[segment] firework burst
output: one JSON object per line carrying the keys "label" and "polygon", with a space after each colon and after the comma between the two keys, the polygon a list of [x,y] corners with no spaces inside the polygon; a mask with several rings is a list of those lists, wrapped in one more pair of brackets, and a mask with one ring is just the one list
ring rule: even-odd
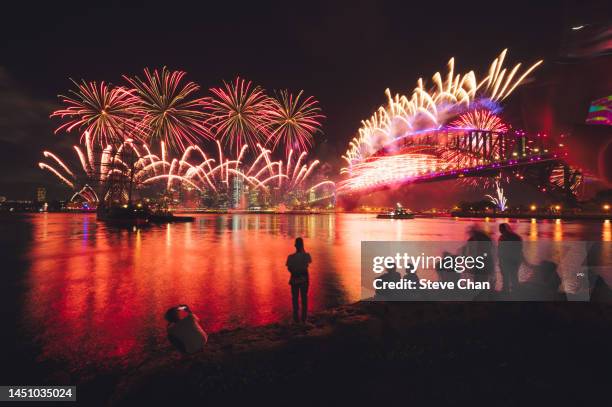
{"label": "firework burst", "polygon": [[121,87],[112,87],[104,82],[87,82],[83,80],[80,84],[73,80],[77,90],[71,90],[71,96],[60,96],[67,106],[52,113],[51,117],[67,118],[68,120],[56,129],[55,133],[65,130],[69,132],[74,129],[82,130],[90,135],[92,139],[100,145],[105,145],[116,142],[121,142],[124,138],[138,127],[137,110],[139,99],[132,91]]}
{"label": "firework burst", "polygon": [[182,151],[190,144],[195,142],[202,137],[210,137],[207,128],[203,125],[204,113],[200,110],[202,99],[193,97],[199,86],[193,82],[182,83],[186,73],[182,71],[170,71],[165,67],[160,70],[154,70],[144,69],[145,78],[141,79],[137,76],[133,78],[123,76],[135,90],[141,101],[138,107],[138,113],[142,120],[143,138],[148,141],[161,141],[170,147]]}
{"label": "firework burst", "polygon": [[265,142],[269,136],[269,115],[273,108],[271,100],[259,86],[253,86],[251,82],[237,77],[232,83],[224,82],[224,86],[210,89],[214,96],[206,99],[203,104],[206,114],[205,123],[216,138],[221,141],[238,155],[244,145],[248,145],[255,152],[257,144]]}
{"label": "firework burst", "polygon": [[501,118],[490,111],[486,109],[481,109],[479,110],[469,111],[461,115],[454,121],[450,123],[451,127],[474,130],[480,130],[491,131],[497,133],[504,133],[508,131],[508,126],[503,122]]}
{"label": "firework burst", "polygon": [[272,106],[274,107],[269,114],[271,132],[268,141],[272,144],[274,150],[280,143],[284,144],[286,153],[293,149],[299,152],[305,151],[312,146],[313,140],[313,135],[320,130],[321,125],[320,121],[324,118],[318,105],[318,101],[312,97],[302,98],[303,91],[300,91],[296,96],[283,89],[273,101]]}

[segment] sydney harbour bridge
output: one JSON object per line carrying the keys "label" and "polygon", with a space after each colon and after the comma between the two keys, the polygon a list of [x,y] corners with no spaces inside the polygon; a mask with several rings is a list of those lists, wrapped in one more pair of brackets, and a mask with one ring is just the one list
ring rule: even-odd
{"label": "sydney harbour bridge", "polygon": [[440,181],[457,179],[469,183],[476,183],[483,177],[506,179],[524,183],[550,196],[557,201],[571,205],[576,202],[583,177],[581,170],[574,167],[567,161],[568,153],[559,141],[554,141],[545,135],[529,135],[521,131],[496,132],[483,130],[457,129],[447,128],[438,130],[427,131],[395,139],[371,154],[361,163],[352,167],[348,179],[338,185],[338,194],[349,200],[370,193],[399,188],[408,184]]}

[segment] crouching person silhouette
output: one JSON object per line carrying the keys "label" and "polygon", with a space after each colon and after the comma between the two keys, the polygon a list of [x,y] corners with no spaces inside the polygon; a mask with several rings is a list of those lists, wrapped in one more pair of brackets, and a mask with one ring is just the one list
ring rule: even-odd
{"label": "crouching person silhouette", "polygon": [[187,305],[181,305],[168,309],[165,314],[165,318],[168,323],[167,330],[168,339],[178,350],[184,353],[190,354],[202,351],[208,340],[208,336],[201,326],[198,317],[191,311]]}

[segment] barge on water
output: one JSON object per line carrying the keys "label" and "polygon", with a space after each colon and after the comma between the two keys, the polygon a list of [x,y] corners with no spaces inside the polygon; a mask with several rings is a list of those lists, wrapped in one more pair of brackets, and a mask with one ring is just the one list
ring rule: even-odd
{"label": "barge on water", "polygon": [[391,211],[378,214],[377,217],[379,219],[414,219],[415,215],[411,211],[404,208],[402,206],[399,202],[395,209]]}
{"label": "barge on water", "polygon": [[196,218],[189,216],[176,216],[168,211],[159,211],[153,212],[141,204],[126,204],[124,205],[114,205],[109,207],[103,206],[98,207],[97,214],[97,220],[103,221],[111,225],[118,226],[143,226],[151,223],[160,224],[158,223],[193,222]]}

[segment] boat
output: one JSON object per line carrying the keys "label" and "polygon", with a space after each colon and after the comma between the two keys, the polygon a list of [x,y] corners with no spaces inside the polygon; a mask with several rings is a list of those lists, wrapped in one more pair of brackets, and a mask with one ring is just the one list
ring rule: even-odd
{"label": "boat", "polygon": [[176,216],[168,211],[160,211],[152,212],[146,207],[141,204],[133,205],[126,204],[122,206],[100,207],[97,212],[97,219],[118,226],[143,226],[152,223],[189,222],[193,222],[196,218],[189,216]]}
{"label": "boat", "polygon": [[412,219],[416,216],[411,211],[406,209],[402,207],[402,205],[398,203],[395,209],[391,211],[378,214],[377,217],[379,219]]}
{"label": "boat", "polygon": [[99,206],[96,212],[97,214],[97,220],[104,221],[104,222],[118,226],[139,226],[146,225],[149,221],[150,213],[148,209],[140,204],[134,205],[127,204],[123,205],[117,205],[107,206],[103,205]]}

